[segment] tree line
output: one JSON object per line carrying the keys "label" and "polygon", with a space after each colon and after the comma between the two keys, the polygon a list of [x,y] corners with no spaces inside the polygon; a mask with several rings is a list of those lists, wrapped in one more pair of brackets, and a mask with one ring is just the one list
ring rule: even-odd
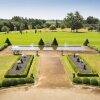
{"label": "tree line", "polygon": [[75,13],[71,13],[73,12],[67,14],[67,15],[62,21],[56,20],[52,20],[55,22],[51,23],[46,20],[37,19],[29,18],[30,19],[26,18],[25,18],[17,16],[12,17],[12,19],[0,19],[0,32],[4,32],[9,33],[9,31],[19,31],[21,34],[23,30],[32,29],[36,29],[49,28],[51,30],[56,30],[56,28],[60,28],[62,29],[67,28],[71,28],[71,31],[74,32],[74,31],[78,32],[79,29],[84,28],[88,28],[89,31],[95,30],[99,32],[100,32],[100,21],[99,19],[92,16],[87,17],[87,19],[84,19],[82,15],[80,15],[80,14],[77,10]]}

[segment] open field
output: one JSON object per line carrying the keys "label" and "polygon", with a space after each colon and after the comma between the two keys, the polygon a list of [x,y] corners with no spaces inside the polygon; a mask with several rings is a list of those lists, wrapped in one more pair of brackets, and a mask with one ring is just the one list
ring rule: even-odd
{"label": "open field", "polygon": [[98,48],[100,48],[100,34],[96,32],[84,33],[85,32],[81,33],[77,33],[65,32],[41,32],[41,33],[39,32],[35,34],[34,32],[23,33],[22,35],[19,33],[14,32],[12,33],[6,34],[0,33],[0,44],[4,44],[5,39],[8,37],[13,45],[30,45],[34,44],[32,45],[36,44],[37,45],[41,37],[42,39],[43,37],[44,42],[52,42],[55,36],[57,40],[59,44],[60,45],[83,45],[83,42],[88,38],[90,42],[90,45],[92,45]]}
{"label": "open field", "polygon": [[18,56],[0,56],[0,81],[3,79],[5,74],[14,62],[17,60]]}

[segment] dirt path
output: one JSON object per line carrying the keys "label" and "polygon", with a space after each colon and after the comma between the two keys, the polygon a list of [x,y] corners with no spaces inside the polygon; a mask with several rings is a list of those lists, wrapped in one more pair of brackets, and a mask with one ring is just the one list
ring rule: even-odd
{"label": "dirt path", "polygon": [[37,86],[40,87],[50,87],[48,88],[55,87],[53,88],[60,87],[69,87],[70,85],[70,81],[69,81],[65,72],[64,66],[62,64],[60,60],[60,57],[56,57],[52,55],[50,56],[51,55],[47,56],[41,56],[40,59],[39,66],[40,66],[39,70],[40,68],[39,73],[39,78]]}
{"label": "dirt path", "polygon": [[[13,87],[6,89],[4,89],[0,90],[0,100],[42,100],[40,99],[47,100],[99,100],[100,98],[100,89],[95,88],[91,87],[83,86],[72,86],[71,82],[70,81],[67,76],[67,72],[66,74],[64,67],[61,62],[60,59],[60,53],[50,52],[41,52],[40,55],[39,69],[38,80],[34,87],[34,85],[30,85],[18,87]],[[30,52],[28,53],[32,53],[34,52]]]}

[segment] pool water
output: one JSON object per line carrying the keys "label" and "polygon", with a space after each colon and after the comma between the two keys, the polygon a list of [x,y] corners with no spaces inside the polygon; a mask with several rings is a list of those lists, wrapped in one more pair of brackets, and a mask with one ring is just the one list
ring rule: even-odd
{"label": "pool water", "polygon": [[[71,50],[74,51],[82,51],[86,50],[84,47],[80,46],[57,46],[59,47],[55,47],[57,48],[55,49],[52,47],[43,47],[42,50],[70,50],[71,52]],[[12,46],[11,50],[41,50],[38,46]]]}

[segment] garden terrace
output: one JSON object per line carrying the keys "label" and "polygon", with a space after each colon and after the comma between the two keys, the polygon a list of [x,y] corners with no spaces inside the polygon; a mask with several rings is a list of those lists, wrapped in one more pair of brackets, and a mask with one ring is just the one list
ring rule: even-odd
{"label": "garden terrace", "polygon": [[10,70],[9,69],[5,76],[6,78],[10,78],[15,77],[16,78],[23,77],[27,77],[27,75],[29,71],[32,61],[34,57],[35,56],[27,55],[28,56],[23,57],[25,56],[21,56],[19,60],[12,66]]}
{"label": "garden terrace", "polygon": [[70,63],[74,69],[78,76],[83,76],[87,77],[94,76],[98,76],[98,74],[94,73],[92,69],[90,67],[80,56],[76,55],[68,55],[68,59]]}

